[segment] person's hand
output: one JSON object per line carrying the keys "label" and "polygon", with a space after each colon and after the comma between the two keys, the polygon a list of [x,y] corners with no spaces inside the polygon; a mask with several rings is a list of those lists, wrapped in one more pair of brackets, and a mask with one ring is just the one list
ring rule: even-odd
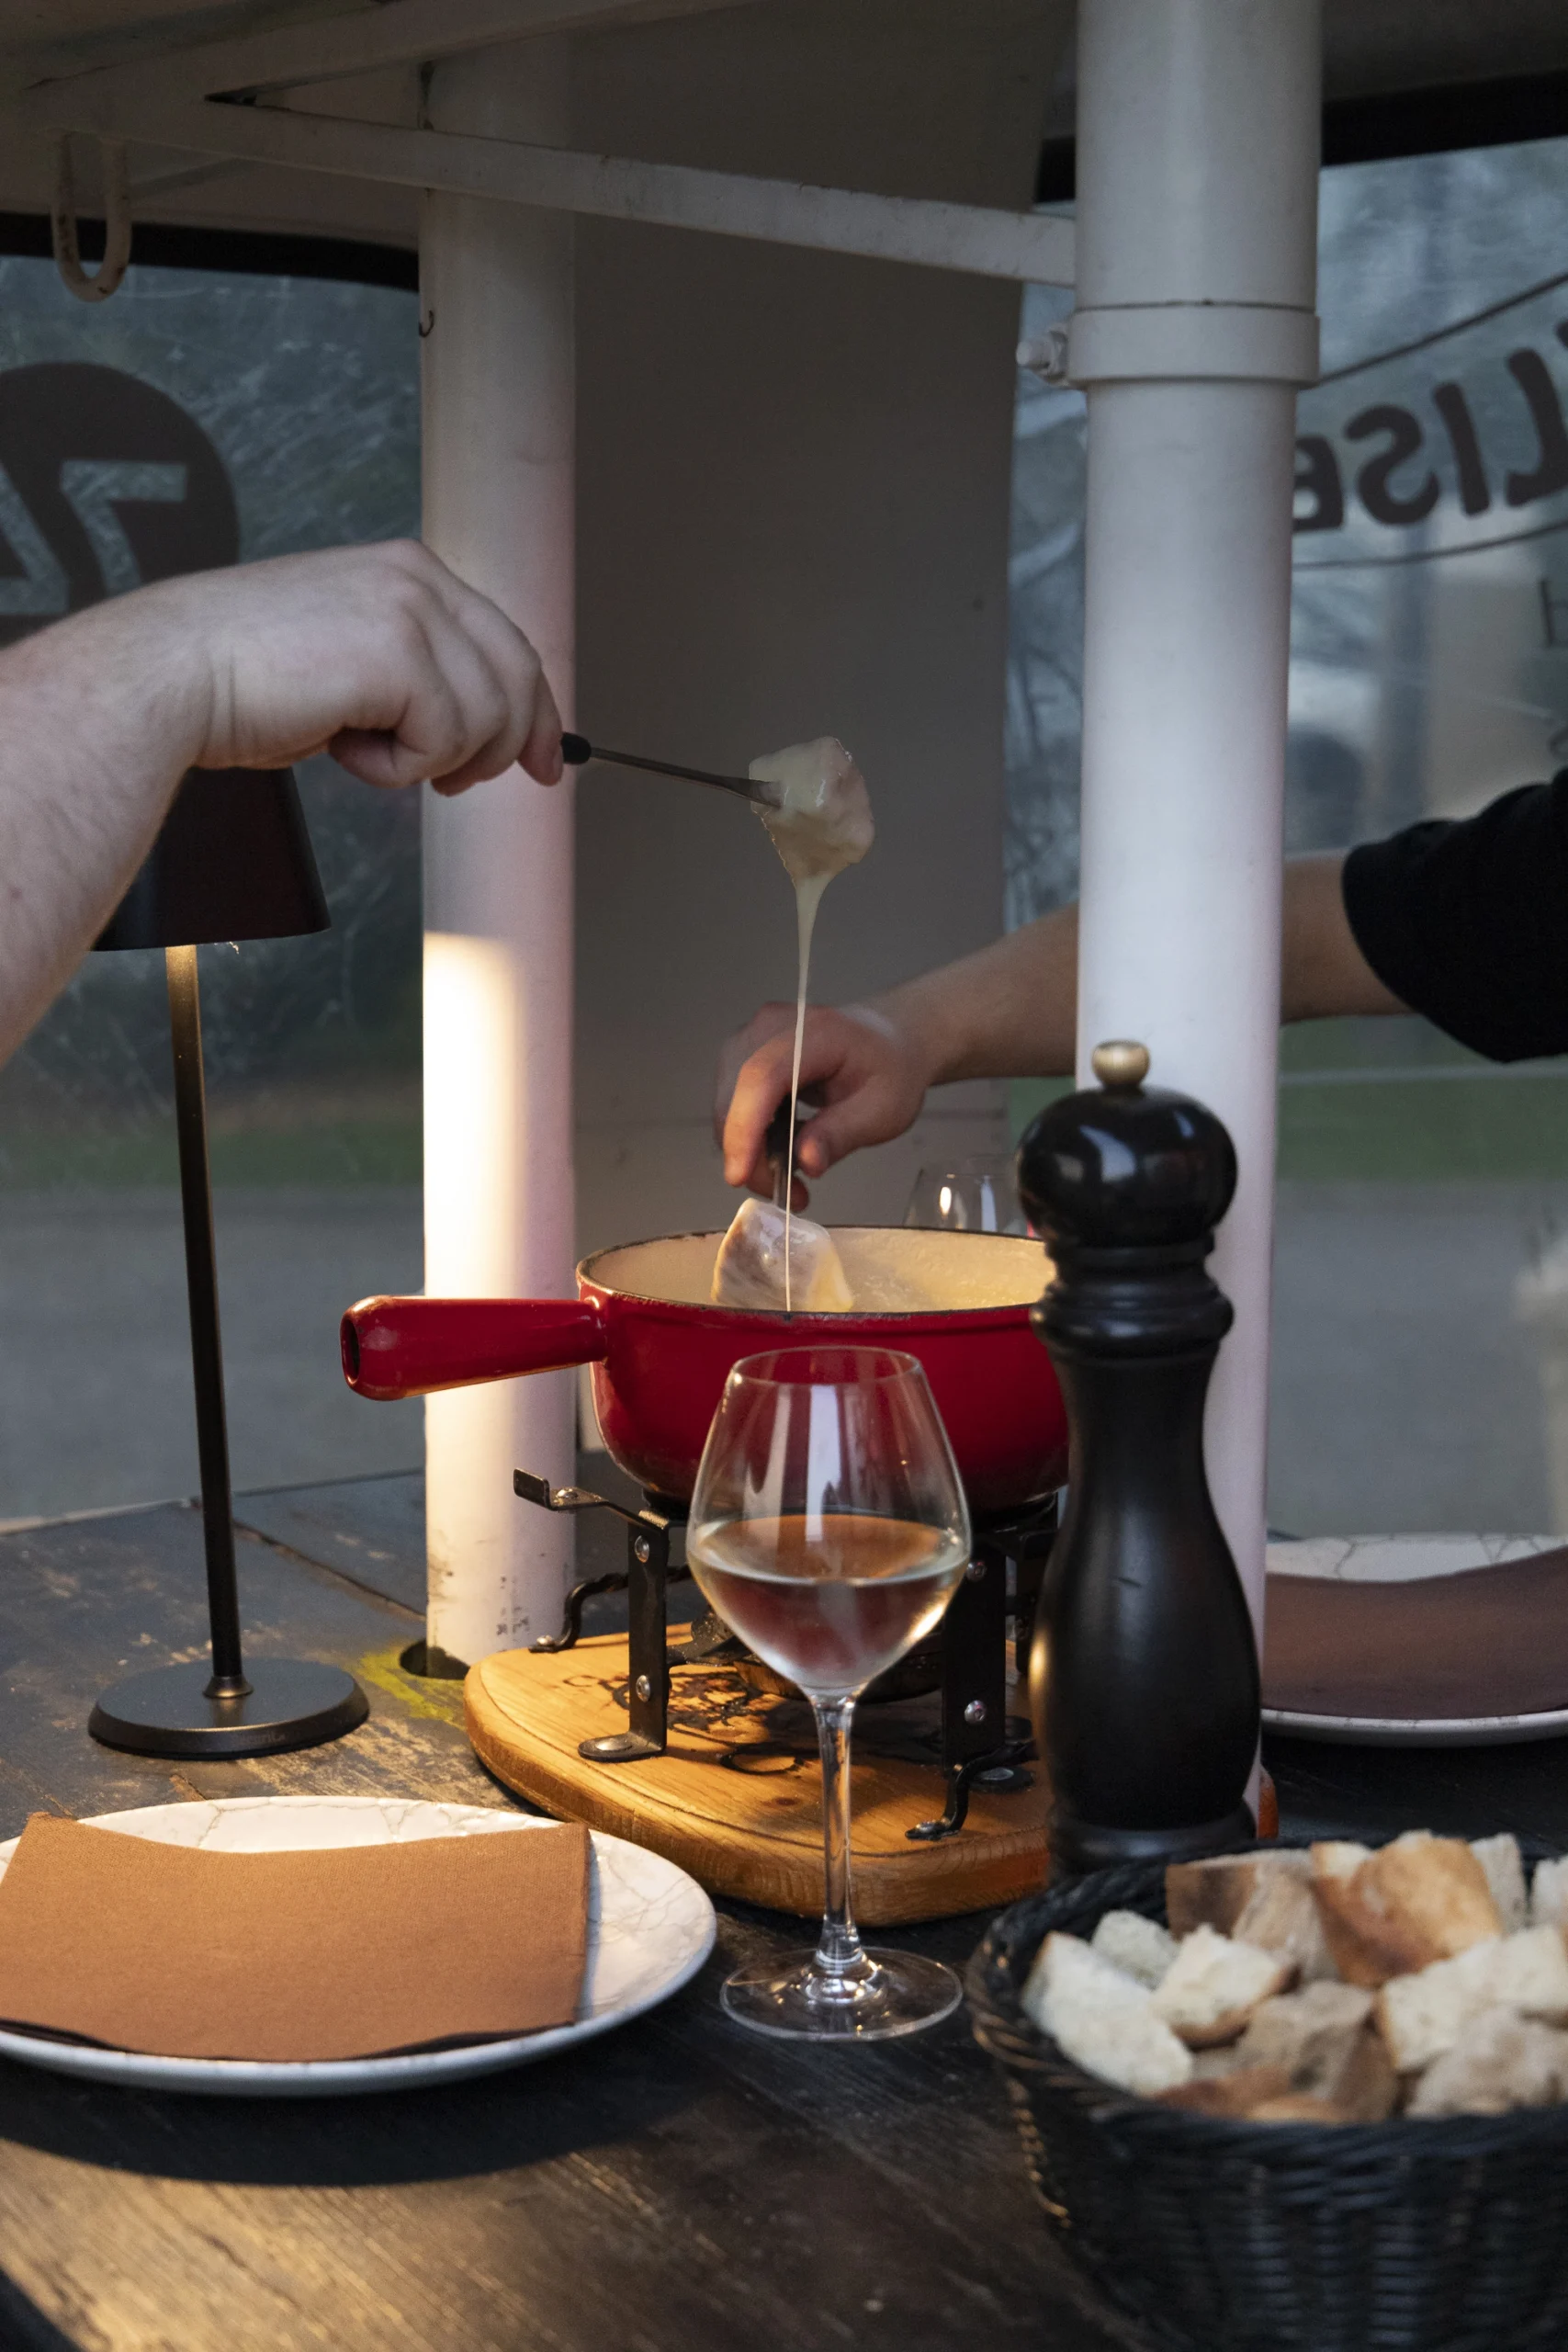
{"label": "person's hand", "polygon": [[541,784],[554,784],[561,774],[560,719],[534,648],[495,605],[460,581],[418,541],[397,541],[289,558],[167,582],[95,609],[91,617],[107,634],[118,629],[144,657],[149,639],[187,684],[200,741],[191,765],[278,767],[321,750],[372,786],[401,786],[428,778],[448,795],[520,763]]}
{"label": "person's hand", "polygon": [[[853,1149],[890,1139],[906,1131],[919,1114],[931,1076],[920,1044],[908,1026],[877,1007],[866,1005],[835,1010],[809,1007],[806,1019],[800,1086],[824,1105],[797,1133],[796,1165],[815,1178]],[[763,1140],[773,1114],[789,1098],[795,1007],[771,1002],[726,1042],[719,1058],[714,1126],[723,1148],[726,1180],[765,1195],[773,1189]],[[796,1208],[807,1205],[808,1193],[797,1177],[791,1194]]]}

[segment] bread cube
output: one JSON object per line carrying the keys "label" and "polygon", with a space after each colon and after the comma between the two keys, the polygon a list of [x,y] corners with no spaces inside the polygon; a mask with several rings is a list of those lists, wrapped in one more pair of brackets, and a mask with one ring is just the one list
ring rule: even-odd
{"label": "bread cube", "polygon": [[1531,1924],[1551,1924],[1568,1928],[1568,1855],[1562,1858],[1542,1860],[1537,1866],[1531,1880],[1529,1915]]}
{"label": "bread cube", "polygon": [[1155,2012],[1150,1991],[1110,1963],[1080,1939],[1058,1932],[1047,1936],[1026,1981],[1021,2000],[1027,2015],[1077,2064],[1119,2088],[1149,2097],[1190,2080],[1194,2066],[1190,2052]]}
{"label": "bread cube", "polygon": [[1349,1879],[1371,1857],[1373,1849],[1356,1841],[1333,1840],[1315,1842],[1309,1850],[1309,1867],[1314,1878]]}
{"label": "bread cube", "polygon": [[1300,1983],[1335,1979],[1336,1973],[1310,1878],[1310,1858],[1303,1855],[1303,1871],[1267,1873],[1230,1929],[1235,1940],[1249,1943],[1293,1963]]}
{"label": "bread cube", "polygon": [[1097,1927],[1089,1946],[1097,1954],[1152,1990],[1159,1984],[1179,1951],[1176,1939],[1159,1924],[1130,1910],[1114,1910],[1104,1914]]}
{"label": "bread cube", "polygon": [[1235,2069],[1221,2075],[1196,2075],[1192,2080],[1158,2095],[1159,2103],[1190,2112],[1221,2118],[1247,2119],[1260,2103],[1290,2095],[1291,2084],[1288,2071],[1277,2065]]}
{"label": "bread cube", "polygon": [[1405,2110],[1412,2117],[1502,2113],[1515,2108],[1544,2105],[1562,2098],[1568,2090],[1568,2034],[1506,2007],[1492,2007],[1469,2019],[1456,2041],[1424,2071]]}
{"label": "bread cube", "polygon": [[1396,2068],[1404,2075],[1423,2068],[1458,2042],[1469,2024],[1483,2012],[1502,2005],[1519,2014],[1557,2025],[1568,2020],[1568,1951],[1556,1927],[1542,1926],[1480,1944],[1451,1959],[1387,1982],[1377,1996],[1375,2019]]}
{"label": "bread cube", "polygon": [[1482,1866],[1506,1935],[1510,1934],[1527,1925],[1528,1901],[1522,1859],[1517,1839],[1509,1832],[1471,1841],[1471,1849]]}
{"label": "bread cube", "polygon": [[1305,2093],[1290,2093],[1283,2096],[1263,2100],[1249,2109],[1248,2120],[1269,2123],[1304,2123],[1315,2125],[1340,2126],[1359,2120],[1330,2101]]}
{"label": "bread cube", "polygon": [[1233,2053],[1240,2069],[1285,2068],[1291,2091],[1329,2102],[1348,2120],[1381,2120],[1393,2110],[1397,2094],[1397,2077],[1384,2044],[1370,2024],[1374,1998],[1367,1990],[1320,1980],[1301,1990],[1265,2000],[1255,2014]]}
{"label": "bread cube", "polygon": [[1560,1930],[1547,1924],[1538,1928],[1522,1929],[1505,1938],[1497,1949],[1491,1973],[1495,1999],[1555,2026],[1568,2023],[1568,1951]]}
{"label": "bread cube", "polygon": [[1202,1925],[1233,1935],[1243,1911],[1278,1881],[1310,1882],[1313,1864],[1305,1850],[1285,1848],[1273,1852],[1211,1857],[1168,1866],[1165,1882],[1168,1922],[1171,1934],[1179,1939]]}
{"label": "bread cube", "polygon": [[[786,1221],[784,1210],[757,1197],[743,1201],[719,1247],[711,1286],[712,1303],[736,1308],[784,1311],[786,1304]],[[835,1245],[826,1228],[797,1214],[788,1219],[787,1262],[789,1271],[788,1301],[793,1312],[848,1312],[854,1302]]]}
{"label": "bread cube", "polygon": [[1182,1940],[1175,1959],[1152,1998],[1154,2009],[1190,2048],[1203,2048],[1235,2041],[1262,2000],[1285,1990],[1294,1978],[1294,1964],[1247,1944],[1239,1943],[1202,1925]]}
{"label": "bread cube", "polygon": [[1396,1976],[1422,1969],[1501,1934],[1502,1921],[1481,1861],[1463,1841],[1414,1831],[1357,1861],[1355,1848],[1332,1842],[1313,1847],[1314,1888],[1328,1949],[1340,1975],[1348,1983],[1376,1988]]}

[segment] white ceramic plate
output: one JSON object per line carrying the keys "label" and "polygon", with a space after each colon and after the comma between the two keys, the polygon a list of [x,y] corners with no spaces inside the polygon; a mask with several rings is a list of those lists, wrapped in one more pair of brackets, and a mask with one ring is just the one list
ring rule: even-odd
{"label": "white ceramic plate", "polygon": [[1528,1743],[1560,1737],[1568,1732],[1568,1711],[1552,1711],[1522,1715],[1468,1718],[1391,1718],[1337,1716],[1267,1709],[1261,1714],[1265,1728],[1283,1735],[1328,1744],[1438,1748]]}
{"label": "white ceramic plate", "polygon": [[[586,1972],[577,2021],[515,2038],[417,2053],[345,2061],[281,2064],[164,2057],[105,2049],[0,2029],[0,2054],[56,2072],[142,2088],[267,2097],[339,2095],[418,2087],[513,2067],[588,2040],[642,2014],[671,1996],[696,1974],[714,1945],[716,1920],[708,1895],[678,1866],[618,1838],[593,1831]],[[459,1835],[549,1831],[553,1825],[531,1815],[412,1799],[287,1796],[170,1804],[98,1816],[90,1825],[161,1842],[231,1852],[326,1849]],[[0,1875],[17,1847],[14,1839],[0,1845]]]}
{"label": "white ceramic plate", "polygon": [[[1403,1582],[1461,1574],[1560,1548],[1562,1536],[1447,1535],[1323,1537],[1269,1542],[1267,1555],[1268,1573],[1346,1582]],[[1264,1708],[1264,1727],[1285,1735],[1330,1744],[1438,1748],[1525,1743],[1558,1737],[1568,1732],[1568,1709],[1471,1718],[1387,1718],[1303,1713]]]}

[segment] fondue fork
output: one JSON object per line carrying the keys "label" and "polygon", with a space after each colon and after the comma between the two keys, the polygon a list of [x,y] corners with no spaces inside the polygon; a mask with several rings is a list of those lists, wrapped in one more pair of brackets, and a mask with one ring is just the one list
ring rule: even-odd
{"label": "fondue fork", "polygon": [[595,747],[581,734],[564,732],[561,739],[563,763],[578,768],[594,761],[670,775],[731,791],[763,808],[778,808],[777,786],[762,781],[717,774],[643,756]]}

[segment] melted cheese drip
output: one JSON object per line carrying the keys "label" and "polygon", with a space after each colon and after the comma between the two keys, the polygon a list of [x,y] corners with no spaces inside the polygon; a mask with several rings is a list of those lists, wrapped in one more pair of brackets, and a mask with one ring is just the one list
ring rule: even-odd
{"label": "melted cheese drip", "polygon": [[828,736],[751,761],[750,778],[776,786],[776,803],[757,808],[795,888],[796,900],[798,977],[790,1098],[783,1256],[785,1312],[793,1311],[793,1251],[789,1246],[795,1143],[811,943],[818,909],[829,880],[863,858],[874,842],[874,830],[867,787],[854,762],[838,740]]}

